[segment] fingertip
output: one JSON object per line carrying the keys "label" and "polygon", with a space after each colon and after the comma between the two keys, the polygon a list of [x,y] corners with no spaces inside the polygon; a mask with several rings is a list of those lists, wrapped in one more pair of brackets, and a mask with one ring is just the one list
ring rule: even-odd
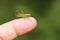
{"label": "fingertip", "polygon": [[21,35],[26,33],[32,30],[36,27],[37,23],[35,18],[31,17],[27,18],[24,19],[24,18],[14,20],[13,23],[13,25],[16,31],[17,35]]}

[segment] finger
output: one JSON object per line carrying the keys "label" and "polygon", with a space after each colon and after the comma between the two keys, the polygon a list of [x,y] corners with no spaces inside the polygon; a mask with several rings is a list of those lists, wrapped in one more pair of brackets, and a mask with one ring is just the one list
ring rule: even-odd
{"label": "finger", "polygon": [[[3,40],[11,40],[13,39],[19,35],[22,35],[30,31],[35,28],[36,25],[37,23],[36,20],[33,17],[25,18],[25,19],[24,18],[21,18],[21,19],[15,19],[15,20],[9,22],[1,25],[1,27],[0,27],[0,36]],[[29,19],[31,19],[29,20]],[[31,21],[30,21],[31,20]]]}

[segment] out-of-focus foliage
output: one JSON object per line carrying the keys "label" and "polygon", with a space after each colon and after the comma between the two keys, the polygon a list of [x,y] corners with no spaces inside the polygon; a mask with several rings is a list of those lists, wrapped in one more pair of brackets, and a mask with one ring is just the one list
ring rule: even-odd
{"label": "out-of-focus foliage", "polygon": [[33,15],[31,16],[33,16],[36,18],[37,22],[37,27],[35,28],[36,29],[31,32],[22,36],[16,38],[15,40],[60,40],[60,0],[0,0],[0,24],[7,22],[14,19],[16,16],[15,17],[16,13],[15,14],[16,10],[16,9],[21,8],[26,8],[28,9],[24,9]]}

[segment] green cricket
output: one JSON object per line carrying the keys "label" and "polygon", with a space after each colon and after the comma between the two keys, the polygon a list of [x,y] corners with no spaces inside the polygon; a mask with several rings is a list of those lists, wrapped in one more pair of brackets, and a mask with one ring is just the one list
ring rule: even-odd
{"label": "green cricket", "polygon": [[18,11],[20,10],[16,10],[16,14],[18,15],[15,15],[19,18],[26,18],[31,16],[31,14],[27,13],[25,13],[21,10],[20,9],[21,12]]}

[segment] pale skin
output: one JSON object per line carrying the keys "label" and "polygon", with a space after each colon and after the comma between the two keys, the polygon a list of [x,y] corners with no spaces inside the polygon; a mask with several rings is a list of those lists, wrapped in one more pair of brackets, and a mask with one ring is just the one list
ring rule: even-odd
{"label": "pale skin", "polygon": [[[0,25],[0,40],[12,40],[18,36],[21,36],[21,35],[25,34],[33,30],[36,27],[37,23],[36,21],[35,18],[32,17],[25,18],[25,21],[24,18],[15,19],[11,21],[3,24],[4,24]],[[30,20],[28,20],[29,18]],[[31,21],[30,21],[31,20]]]}

